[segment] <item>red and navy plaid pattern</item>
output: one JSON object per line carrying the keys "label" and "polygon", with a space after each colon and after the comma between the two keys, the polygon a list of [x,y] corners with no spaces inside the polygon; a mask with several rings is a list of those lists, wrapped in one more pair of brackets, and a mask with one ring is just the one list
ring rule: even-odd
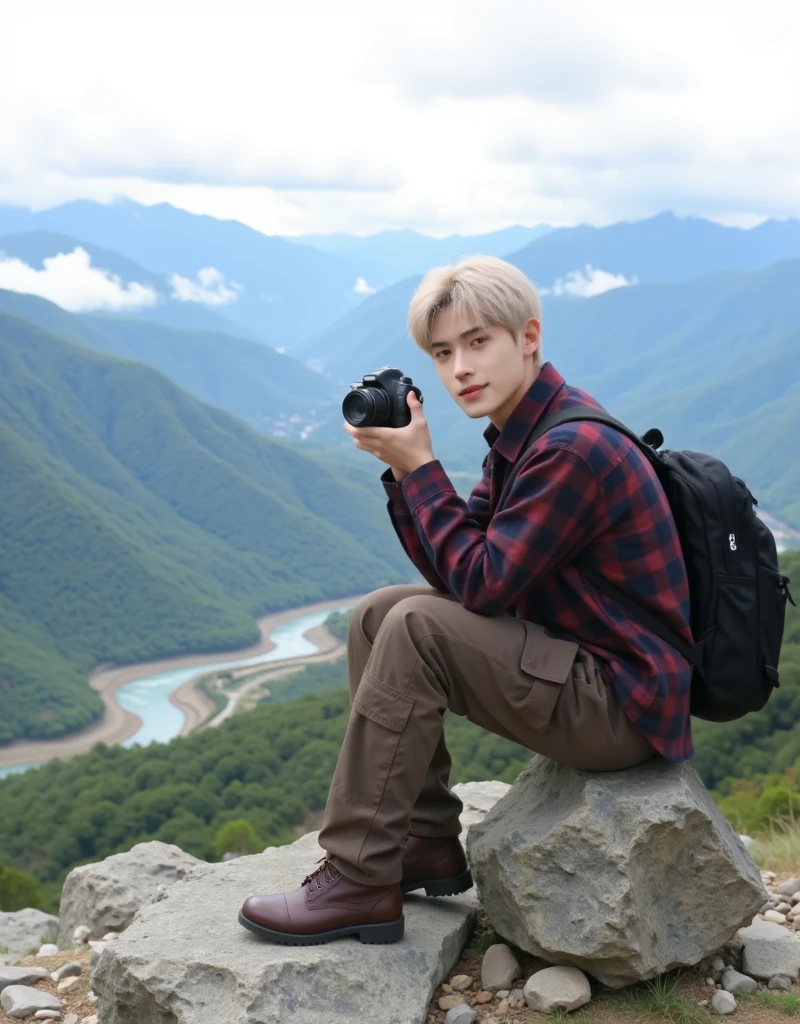
{"label": "red and navy plaid pattern", "polygon": [[611,682],[627,716],[666,759],[677,763],[693,756],[690,711],[691,667],[675,649],[634,620],[621,606],[582,577],[570,563],[582,550],[601,573],[691,642],[688,581],[675,523],[662,488],[648,459],[624,436],[605,425],[589,422],[568,423],[549,431],[525,452],[502,506],[497,507],[503,482],[529,434],[545,413],[581,405],[602,409],[598,401],[567,383],[548,361],[501,431],[490,423],[483,433],[491,449],[484,461],[482,478],[465,503],[455,490],[438,459],[430,461],[397,483],[388,467],[381,477],[390,500],[387,506],[394,528],[409,558],[432,587],[455,596],[465,608],[482,615],[510,614],[545,626],[554,636],[574,640],[596,657],[604,679]]}

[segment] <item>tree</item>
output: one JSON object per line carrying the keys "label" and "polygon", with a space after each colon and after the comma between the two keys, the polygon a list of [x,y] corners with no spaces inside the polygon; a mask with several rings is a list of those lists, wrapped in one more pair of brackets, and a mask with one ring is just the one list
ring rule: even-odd
{"label": "tree", "polygon": [[41,902],[41,896],[37,880],[32,876],[16,869],[6,866],[0,866],[0,911],[8,912],[24,909],[29,907],[38,908]]}
{"label": "tree", "polygon": [[260,852],[264,847],[264,843],[258,838],[250,821],[246,819],[241,818],[227,822],[218,829],[215,838],[214,846],[216,859],[220,861],[224,853],[229,852],[241,854],[250,854]]}

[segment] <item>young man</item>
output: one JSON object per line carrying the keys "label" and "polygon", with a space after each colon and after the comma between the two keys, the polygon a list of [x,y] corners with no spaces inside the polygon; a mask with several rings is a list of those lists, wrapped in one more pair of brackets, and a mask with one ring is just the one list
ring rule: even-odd
{"label": "young man", "polygon": [[440,381],[468,417],[489,419],[483,477],[466,502],[459,497],[434,453],[421,404],[410,394],[411,423],[403,428],[355,428],[344,422],[356,445],[390,466],[381,477],[389,499],[387,508],[401,544],[430,586],[384,586],[360,601],[352,614],[348,643],[351,716],[331,786],[319,843],[328,855],[298,889],[286,894],[249,897],[239,922],[275,942],[316,943],[353,933],[364,942],[392,942],[403,935],[402,894],[423,887],[428,895],[452,895],[473,885],[459,837],[461,802],[448,788],[450,760],[441,729],[446,708],[553,760],[591,771],[617,771],[660,756],[676,763],[693,756],[689,711],[690,667],[676,650],[630,618],[616,602],[583,578],[573,561],[582,553],[606,577],[690,641],[688,584],[676,528],[664,493],[646,457],[621,433],[594,421],[573,422],[550,430],[529,448],[511,473],[527,437],[546,413],[581,405],[602,408],[593,398],[566,383],[551,363],[542,364],[539,296],[522,271],[497,258],[477,257],[428,272],[411,302],[408,325],[414,341],[433,358]]}

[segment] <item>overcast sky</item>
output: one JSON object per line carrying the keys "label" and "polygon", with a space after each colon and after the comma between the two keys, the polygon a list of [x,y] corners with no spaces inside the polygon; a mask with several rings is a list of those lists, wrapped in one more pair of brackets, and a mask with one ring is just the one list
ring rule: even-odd
{"label": "overcast sky", "polygon": [[238,219],[268,233],[357,232],[407,226],[434,234],[487,232],[516,223],[603,224],[672,210],[748,227],[766,217],[800,217],[800,5],[792,0],[670,0],[669,4],[636,0],[407,0],[208,1],[202,0],[0,0],[0,201],[42,208],[81,196],[104,201],[121,194],[148,204],[164,200],[194,212]]}

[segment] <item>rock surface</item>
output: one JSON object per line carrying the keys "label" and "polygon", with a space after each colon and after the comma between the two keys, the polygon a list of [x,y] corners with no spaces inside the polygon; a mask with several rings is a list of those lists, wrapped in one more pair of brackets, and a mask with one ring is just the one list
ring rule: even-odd
{"label": "rock surface", "polygon": [[63,948],[72,944],[75,930],[84,924],[89,930],[88,937],[99,939],[110,930],[121,930],[129,925],[136,911],[155,896],[162,885],[168,886],[181,879],[197,866],[206,864],[173,845],[155,841],[137,844],[128,852],[109,856],[102,861],[76,867],[67,876],[62,891],[59,919],[59,943]]}
{"label": "rock surface", "polygon": [[22,910],[11,912],[0,912],[0,946],[8,947],[9,955],[17,958],[27,955],[31,949],[40,947],[42,935],[55,941],[58,933],[59,918],[36,909],[28,908]]}
{"label": "rock surface", "polygon": [[759,911],[769,896],[755,863],[704,787],[690,761],[675,765],[661,758],[625,771],[602,773],[578,771],[536,754],[509,791],[468,834],[466,848],[482,905],[496,932],[516,945],[552,963],[577,966],[612,988],[651,978],[674,967],[692,965],[716,951]]}
{"label": "rock surface", "polygon": [[523,992],[527,1006],[533,1010],[545,1013],[551,1013],[558,1009],[573,1010],[589,1002],[591,998],[591,987],[588,979],[583,972],[574,967],[554,966],[538,971],[529,978],[524,987]]}
{"label": "rock surface", "polygon": [[511,788],[510,784],[494,780],[488,781],[460,783],[453,786],[452,791],[463,802],[463,809],[460,816],[460,820],[463,830],[459,838],[463,840],[470,827],[483,820],[488,812]]}
{"label": "rock surface", "polygon": [[224,863],[203,865],[159,894],[155,901],[141,907],[127,931],[105,947],[91,977],[98,998],[98,1017],[106,1024],[218,1024],[222,1019],[244,1024],[351,1024],[355,1021],[380,1020],[381,1024],[420,1024],[436,988],[457,961],[476,915],[475,889],[456,897],[434,899],[410,894],[404,901],[405,935],[397,944],[369,945],[350,937],[315,946],[285,946],[261,940],[238,924],[237,915],[243,901],[249,896],[296,889],[323,854],[314,831],[292,844]]}

